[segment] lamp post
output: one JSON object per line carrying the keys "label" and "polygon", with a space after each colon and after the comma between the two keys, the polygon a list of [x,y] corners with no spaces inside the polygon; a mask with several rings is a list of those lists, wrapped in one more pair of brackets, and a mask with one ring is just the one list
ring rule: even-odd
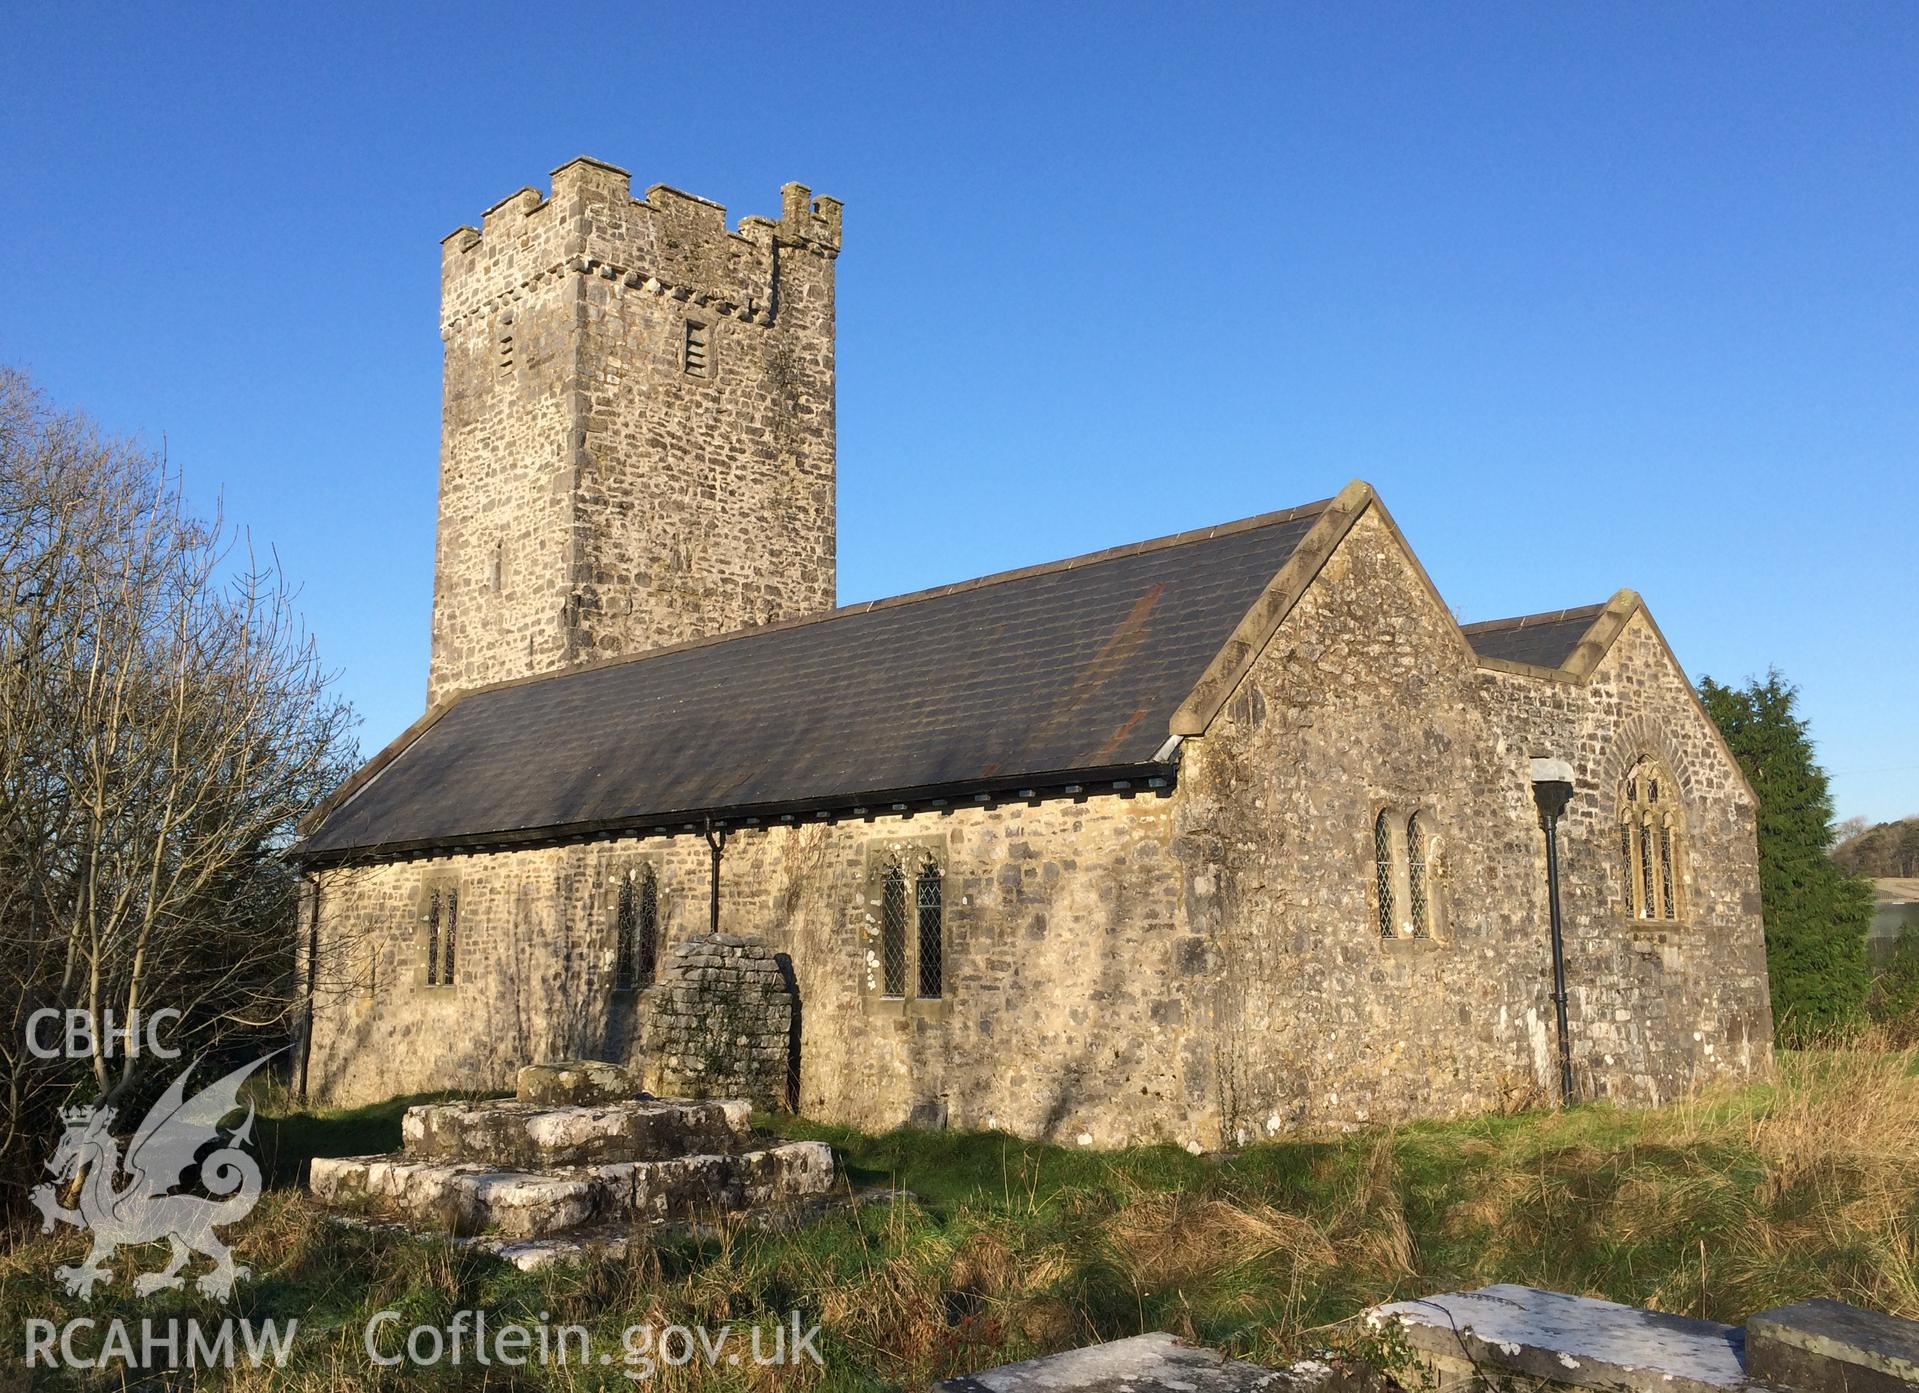
{"label": "lamp post", "polygon": [[710,849],[711,863],[710,888],[710,932],[715,935],[719,934],[720,916],[720,882],[722,857],[727,843],[728,829],[723,825],[715,828],[710,818],[705,823],[705,839]]}
{"label": "lamp post", "polygon": [[1553,979],[1562,1105],[1574,1102],[1558,868],[1557,825],[1573,793],[1573,770],[1566,760],[1536,757],[1531,760],[1532,788],[1546,842],[1547,875]]}

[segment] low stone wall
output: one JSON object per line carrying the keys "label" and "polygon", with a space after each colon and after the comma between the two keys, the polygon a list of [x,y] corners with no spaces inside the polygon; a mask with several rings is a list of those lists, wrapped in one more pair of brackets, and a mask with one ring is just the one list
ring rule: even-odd
{"label": "low stone wall", "polygon": [[657,984],[645,993],[643,1037],[646,1087],[666,1097],[746,1097],[759,1107],[791,1108],[797,1071],[797,1005],[790,968],[773,948],[758,940],[731,934],[700,934],[672,946]]}

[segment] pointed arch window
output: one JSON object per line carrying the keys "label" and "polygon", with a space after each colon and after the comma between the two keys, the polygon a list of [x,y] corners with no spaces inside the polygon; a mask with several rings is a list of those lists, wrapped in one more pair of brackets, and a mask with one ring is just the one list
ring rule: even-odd
{"label": "pointed arch window", "polygon": [[1620,909],[1623,917],[1640,924],[1675,923],[1684,920],[1686,876],[1684,819],[1676,782],[1658,759],[1644,754],[1630,766],[1620,785],[1618,807],[1620,859]]}

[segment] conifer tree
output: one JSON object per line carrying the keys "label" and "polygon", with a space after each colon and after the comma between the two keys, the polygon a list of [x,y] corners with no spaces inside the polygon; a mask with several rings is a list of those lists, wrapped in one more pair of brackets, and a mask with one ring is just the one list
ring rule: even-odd
{"label": "conifer tree", "polygon": [[1838,868],[1828,856],[1834,815],[1828,777],[1816,761],[1806,722],[1797,713],[1797,690],[1776,671],[1737,689],[1701,678],[1700,694],[1758,796],[1757,833],[1764,928],[1776,1030],[1782,1044],[1799,1045],[1852,1028],[1860,1021],[1870,982],[1865,943],[1872,912],[1870,884]]}

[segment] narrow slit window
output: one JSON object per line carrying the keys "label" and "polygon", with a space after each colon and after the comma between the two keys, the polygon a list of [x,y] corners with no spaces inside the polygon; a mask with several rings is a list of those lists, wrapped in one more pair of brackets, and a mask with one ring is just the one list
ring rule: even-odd
{"label": "narrow slit window", "polygon": [[1660,833],[1660,863],[1662,898],[1664,918],[1671,920],[1676,919],[1676,903],[1673,874],[1673,834],[1670,826],[1662,826]]}
{"label": "narrow slit window", "polygon": [[920,870],[916,884],[916,896],[918,952],[917,993],[921,999],[936,999],[942,995],[943,969],[942,878],[938,867],[930,862]]}
{"label": "narrow slit window", "polygon": [[1636,863],[1633,851],[1633,830],[1630,822],[1622,822],[1620,826],[1621,878],[1622,906],[1626,916],[1631,917],[1634,911],[1634,882],[1636,874]]}
{"label": "narrow slit window", "polygon": [[1378,925],[1382,938],[1394,937],[1393,875],[1391,826],[1387,812],[1383,810],[1377,816],[1374,829],[1374,845],[1376,864],[1376,880],[1378,904]]}
{"label": "narrow slit window", "polygon": [[658,891],[655,874],[650,866],[641,871],[638,889],[636,960],[637,979],[641,986],[651,986],[656,982],[659,952]]}
{"label": "narrow slit window", "polygon": [[710,375],[712,351],[709,326],[688,320],[685,325],[683,360],[685,374],[698,377],[706,377]]}
{"label": "narrow slit window", "polygon": [[881,899],[881,956],[884,995],[888,997],[904,997],[906,988],[906,891],[904,877],[899,865],[887,866],[883,880]]}
{"label": "narrow slit window", "polygon": [[439,956],[441,913],[441,893],[434,889],[428,896],[425,976],[426,985],[437,985],[439,981]]}
{"label": "narrow slit window", "polygon": [[637,917],[636,888],[631,877],[622,880],[619,888],[615,920],[616,954],[614,985],[617,990],[631,990],[635,984],[636,933]]}
{"label": "narrow slit window", "polygon": [[616,960],[614,985],[619,991],[653,986],[657,979],[659,939],[657,882],[651,865],[629,873],[620,884],[615,918]]}
{"label": "narrow slit window", "polygon": [[1656,916],[1656,906],[1655,875],[1650,828],[1642,826],[1639,831],[1640,866],[1642,883],[1641,916],[1650,919]]}
{"label": "narrow slit window", "polygon": [[442,940],[442,961],[441,984],[452,985],[455,981],[455,973],[458,914],[458,891],[450,888],[446,893],[446,906]]}
{"label": "narrow slit window", "polygon": [[1426,865],[1422,819],[1415,812],[1408,820],[1406,830],[1407,842],[1408,896],[1412,935],[1417,938],[1429,937],[1429,912],[1426,882]]}

